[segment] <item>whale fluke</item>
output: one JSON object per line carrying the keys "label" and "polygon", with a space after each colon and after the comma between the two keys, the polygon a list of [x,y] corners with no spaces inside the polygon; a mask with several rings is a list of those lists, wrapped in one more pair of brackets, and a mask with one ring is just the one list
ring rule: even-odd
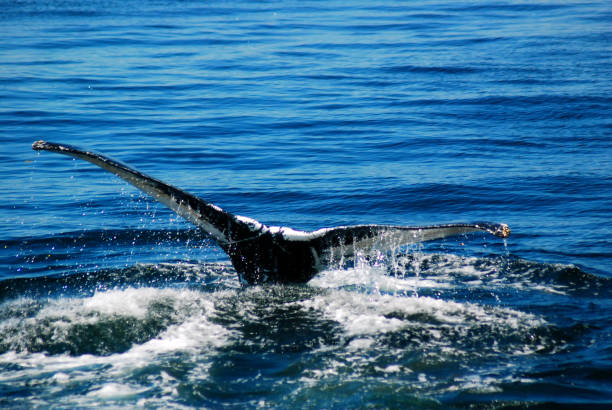
{"label": "whale fluke", "polygon": [[484,231],[501,238],[507,237],[510,233],[509,227],[505,224],[483,222],[447,224],[417,227],[384,225],[364,225],[331,227],[309,232],[295,230],[287,227],[267,226],[253,219],[230,213],[217,206],[187,192],[138,171],[120,162],[95,152],[85,150],[69,145],[36,140],[31,147],[35,150],[56,152],[88,161],[118,176],[148,194],[203,230],[228,254],[243,283],[254,284],[267,282],[290,283],[304,283],[331,264],[344,257],[351,257],[357,252],[370,250],[373,246],[386,248],[432,240],[477,231]]}

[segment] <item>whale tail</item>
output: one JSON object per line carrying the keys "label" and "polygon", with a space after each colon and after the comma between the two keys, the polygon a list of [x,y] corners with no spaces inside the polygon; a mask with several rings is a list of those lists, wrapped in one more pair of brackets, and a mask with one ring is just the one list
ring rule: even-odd
{"label": "whale tail", "polygon": [[88,161],[114,174],[148,194],[203,230],[228,254],[243,283],[253,284],[266,282],[305,283],[331,263],[343,257],[349,257],[362,250],[368,250],[375,246],[386,248],[436,239],[477,231],[484,231],[504,239],[511,233],[507,225],[486,222],[450,224],[418,227],[375,225],[341,226],[309,232],[299,231],[284,227],[267,226],[251,218],[232,214],[215,205],[187,192],[149,176],[126,165],[96,152],[84,150],[70,145],[41,141],[35,141],[31,147],[36,151],[42,150],[59,153]]}

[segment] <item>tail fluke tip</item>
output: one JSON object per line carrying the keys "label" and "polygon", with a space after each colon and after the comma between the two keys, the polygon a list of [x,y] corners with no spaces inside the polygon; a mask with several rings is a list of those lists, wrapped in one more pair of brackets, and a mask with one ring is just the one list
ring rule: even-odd
{"label": "tail fluke tip", "polygon": [[500,224],[500,226],[496,232],[494,234],[502,238],[506,238],[510,235],[511,231],[511,230],[507,224]]}
{"label": "tail fluke tip", "polygon": [[39,141],[35,141],[32,145],[32,149],[37,150],[44,150],[46,147],[47,143],[43,140],[37,140]]}

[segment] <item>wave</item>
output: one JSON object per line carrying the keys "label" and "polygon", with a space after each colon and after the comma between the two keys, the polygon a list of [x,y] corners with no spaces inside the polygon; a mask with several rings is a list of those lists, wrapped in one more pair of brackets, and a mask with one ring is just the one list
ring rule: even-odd
{"label": "wave", "polygon": [[[311,307],[318,306],[324,311],[338,301],[333,298],[357,298],[378,296],[373,306],[383,309],[376,314],[386,318],[383,322],[394,323],[401,317],[429,317],[420,313],[416,305],[408,303],[407,298],[416,297],[415,301],[426,304],[447,303],[453,310],[463,304],[482,303],[495,307],[514,304],[515,299],[535,292],[541,300],[554,304],[558,295],[612,297],[612,280],[587,273],[574,266],[537,263],[509,257],[466,257],[449,254],[428,254],[416,252],[392,255],[363,256],[339,269],[331,269],[320,274],[303,287],[288,288],[297,294],[303,293]],[[0,281],[1,320],[11,322],[28,319],[29,324],[44,309],[56,310],[64,303],[76,303],[85,299],[100,298],[106,293],[130,291],[131,297],[140,297],[138,291],[146,294],[174,290],[196,291],[202,296],[230,290],[261,299],[258,304],[271,297],[266,293],[258,297],[261,287],[241,291],[235,270],[229,263],[196,263],[184,261],[176,263],[142,264],[121,268],[113,268],[67,275],[17,278]],[[142,326],[134,334],[134,344],[146,340],[171,321],[162,320],[158,325],[145,321],[119,320],[113,315],[110,319],[99,318],[101,328]],[[324,290],[323,302],[317,302],[309,299],[312,289]],[[403,306],[400,313],[389,312],[385,305],[396,301]],[[14,350],[13,342],[2,341],[5,350]],[[39,321],[43,327],[51,323],[45,314]],[[48,346],[48,351],[62,351],[59,347]],[[42,344],[34,351],[46,351],[46,345]],[[85,331],[94,334],[101,329],[93,328]],[[342,306],[335,306],[331,311],[340,312]],[[78,352],[83,350],[69,347],[67,351]],[[108,306],[120,301],[111,299]],[[27,344],[18,349],[30,350]],[[469,315],[478,316],[473,310]],[[384,327],[374,331],[385,331]],[[17,334],[25,332],[23,327]]]}
{"label": "wave", "polygon": [[34,381],[27,395],[40,397],[42,405],[54,402],[58,386],[66,402],[82,407],[103,400],[111,404],[144,402],[162,405],[184,403],[211,406],[219,405],[221,390],[228,389],[222,399],[244,404],[246,384],[279,391],[296,404],[311,392],[339,383],[354,383],[367,391],[363,380],[382,378],[413,395],[426,388],[429,396],[460,398],[490,397],[515,385],[533,387],[544,376],[537,366],[597,338],[606,325],[565,317],[558,302],[598,292],[601,298],[610,297],[610,279],[594,276],[574,266],[537,263],[510,257],[466,257],[450,254],[416,252],[358,258],[351,265],[325,271],[306,285],[241,287],[229,263],[193,263],[141,264],[53,277],[14,278],[0,282],[0,392],[9,392],[25,380]]}

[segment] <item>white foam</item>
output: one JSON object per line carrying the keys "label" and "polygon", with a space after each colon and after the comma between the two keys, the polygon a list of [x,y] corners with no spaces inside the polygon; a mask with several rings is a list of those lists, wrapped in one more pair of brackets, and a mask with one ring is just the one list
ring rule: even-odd
{"label": "white foam", "polygon": [[142,356],[147,357],[152,354],[158,354],[175,351],[181,351],[199,349],[205,346],[218,348],[223,346],[226,342],[231,332],[222,326],[211,323],[206,317],[198,316],[194,316],[180,324],[171,326],[156,338],[149,341],[143,344],[135,346],[126,354],[136,356]]}
{"label": "white foam", "polygon": [[[23,377],[38,378],[50,374],[55,374],[54,383],[66,383],[68,378],[72,381],[91,377],[90,373],[79,369],[100,365],[113,366],[104,372],[108,375],[124,374],[135,368],[149,365],[157,356],[172,352],[192,352],[200,356],[205,355],[226,344],[233,332],[208,320],[214,310],[215,298],[224,296],[230,291],[207,294],[191,290],[143,288],[131,289],[100,292],[89,298],[64,298],[51,301],[32,317],[21,320],[2,321],[0,328],[21,338],[26,330],[40,322],[51,327],[50,331],[53,338],[63,338],[71,327],[87,323],[95,323],[108,315],[142,318],[150,314],[150,309],[157,303],[162,302],[171,309],[170,313],[178,323],[171,325],[156,337],[142,344],[135,344],[127,351],[104,356],[85,354],[74,356],[63,354],[32,353],[18,348],[19,340],[4,340],[16,344],[16,348],[0,355],[0,363],[18,364],[22,369],[0,374],[0,381],[18,380]],[[117,386],[109,385],[96,394],[102,395],[125,394],[114,390]]]}
{"label": "white foam", "polygon": [[321,272],[310,281],[308,285],[320,288],[340,288],[348,286],[353,286],[366,287],[384,292],[394,292],[413,293],[417,291],[421,288],[435,288],[444,289],[452,287],[452,284],[447,281],[444,277],[436,277],[404,276],[400,275],[396,276],[389,275],[385,267],[380,267],[358,266],[357,268],[343,269],[332,269]]}
{"label": "white foam", "polygon": [[139,395],[147,391],[149,389],[139,388],[133,387],[126,384],[112,383],[106,383],[101,388],[91,391],[86,396],[107,400],[128,399]]}
{"label": "white foam", "polygon": [[348,346],[349,350],[362,350],[370,348],[374,342],[375,341],[370,338],[360,338],[356,339],[352,339]]}
{"label": "white foam", "polygon": [[[455,327],[468,327],[476,323],[503,326],[511,329],[530,328],[542,325],[546,321],[534,315],[506,308],[498,308],[486,307],[471,303],[461,303],[428,297],[406,296],[401,297],[382,294],[365,294],[338,290],[300,302],[308,308],[320,310],[325,316],[341,324],[344,328],[347,335],[353,336],[379,334],[398,330],[415,324],[413,320],[418,320],[419,325],[426,329],[435,340],[440,338],[439,329],[446,326]],[[427,320],[422,318],[431,318]]]}
{"label": "white foam", "polygon": [[[381,291],[412,291],[416,293],[418,289],[427,288],[449,289],[455,287],[477,287],[481,289],[515,289],[519,291],[538,292],[560,295],[567,295],[567,286],[552,282],[542,283],[534,281],[532,272],[536,266],[518,274],[514,274],[506,269],[504,260],[489,261],[483,264],[483,259],[449,254],[430,254],[415,252],[408,256],[400,254],[383,254],[379,252],[369,256],[368,260],[358,253],[354,269],[332,269],[322,272],[309,282],[313,286],[325,288],[336,288],[349,285],[370,286]],[[395,271],[395,276],[389,273]]]}
{"label": "white foam", "polygon": [[65,299],[60,302],[62,309],[71,309],[66,305],[71,304],[73,309],[81,304],[82,311],[89,312],[95,312],[108,315],[121,315],[142,318],[146,315],[151,302],[164,298],[171,301],[170,294],[153,288],[130,288],[123,290],[115,290],[100,292],[96,292],[91,298],[77,299]]}
{"label": "white foam", "polygon": [[68,374],[61,372],[57,372],[59,373],[54,374],[51,378],[52,381],[57,384],[66,384],[70,381],[70,377]]}
{"label": "white foam", "polygon": [[401,366],[397,365],[390,365],[383,369],[382,370],[383,372],[388,373],[398,373],[402,370]]}

